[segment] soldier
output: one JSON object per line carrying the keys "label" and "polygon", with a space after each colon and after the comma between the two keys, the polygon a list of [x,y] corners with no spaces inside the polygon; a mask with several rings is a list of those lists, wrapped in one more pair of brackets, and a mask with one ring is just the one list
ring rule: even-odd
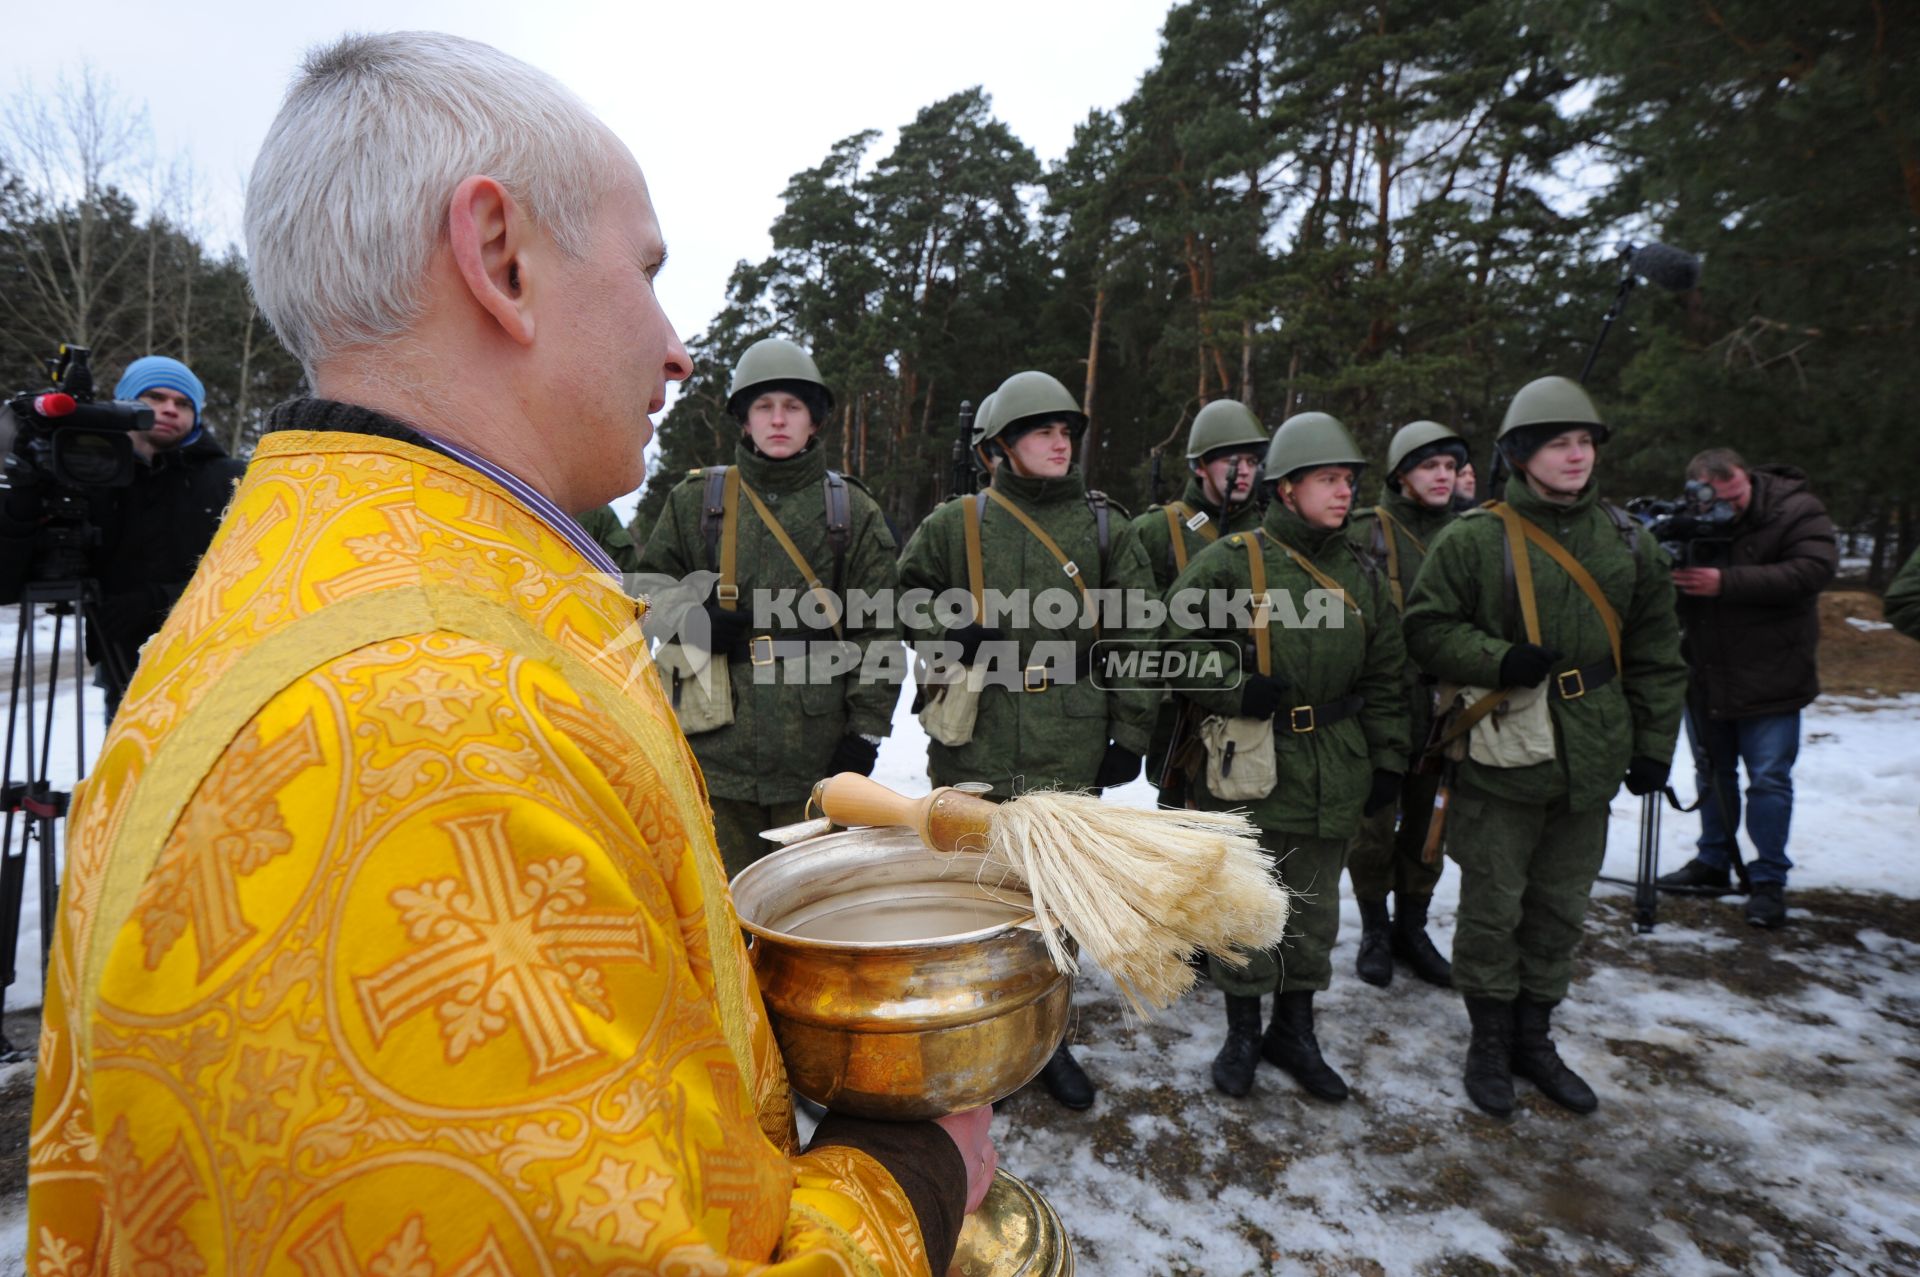
{"label": "soldier", "polygon": [[[730,877],[773,848],[757,836],[761,830],[802,820],[812,785],[823,776],[845,771],[871,773],[881,739],[889,733],[899,680],[872,676],[899,634],[891,618],[858,613],[825,630],[808,625],[801,597],[827,592],[841,611],[850,590],[875,596],[896,586],[896,544],[878,506],[858,481],[827,468],[817,433],[834,401],[808,352],[790,341],[770,337],[749,347],[733,370],[728,407],[742,427],[733,465],[696,469],[672,491],[641,555],[641,571],[680,577],[705,568],[721,575],[705,606],[711,652],[726,657],[732,721],[688,736],[705,775],[719,843]],[[860,653],[839,649],[850,668],[824,678],[822,655],[843,635]],[[762,607],[784,591],[793,603],[792,619]],[[789,682],[805,664],[802,686]]]}
{"label": "soldier", "polygon": [[1685,691],[1672,580],[1664,553],[1630,516],[1600,499],[1592,475],[1608,432],[1582,388],[1566,378],[1547,377],[1529,383],[1512,399],[1496,444],[1516,475],[1503,502],[1469,512],[1437,537],[1415,583],[1405,616],[1409,650],[1423,669],[1462,689],[1450,732],[1469,746],[1457,770],[1446,846],[1463,873],[1453,956],[1453,980],[1464,996],[1473,1026],[1463,1079],[1473,1103],[1503,1116],[1514,1108],[1513,1073],[1528,1078],[1552,1101],[1582,1114],[1598,1106],[1592,1089],[1561,1060],[1550,1037],[1550,1015],[1567,992],[1591,887],[1603,860],[1609,803],[1623,781],[1637,795],[1655,794],[1666,782]]}
{"label": "soldier", "polygon": [[[930,611],[904,617],[919,640],[944,640],[939,648],[981,675],[972,721],[961,730],[930,733],[929,774],[936,787],[966,781],[989,782],[996,797],[1046,787],[1081,789],[1122,785],[1138,776],[1148,739],[1154,694],[1141,688],[1105,691],[1089,677],[1092,644],[1099,638],[1139,638],[1113,624],[1097,627],[1085,608],[1090,590],[1149,591],[1152,573],[1124,511],[1086,487],[1072,452],[1087,419],[1063,385],[1042,371],[1016,373],[997,389],[981,443],[994,471],[988,490],[947,502],[931,513],[911,538],[900,561],[901,591],[965,591],[973,596],[973,615],[948,625]],[[1063,1044],[1040,1076],[1051,1094],[1071,1109],[1091,1106],[1095,1087]],[[1048,605],[1049,598],[1083,605],[1070,619]],[[965,680],[934,692],[937,697],[966,688]],[[993,610],[1001,598],[1013,606]]]}
{"label": "soldier", "polygon": [[[1412,749],[1400,799],[1365,820],[1350,852],[1349,869],[1363,927],[1355,971],[1367,983],[1383,987],[1390,983],[1397,957],[1422,981],[1450,989],[1450,966],[1425,933],[1426,919],[1442,866],[1426,861],[1424,852],[1439,774],[1416,766],[1428,738],[1433,700],[1432,679],[1410,661],[1405,669]],[[1416,421],[1398,430],[1390,442],[1382,504],[1356,513],[1349,527],[1350,539],[1384,571],[1396,613],[1404,613],[1406,596],[1434,537],[1452,520],[1456,473],[1469,457],[1465,442],[1450,427],[1431,421]],[[1390,889],[1395,899],[1391,917],[1387,898]]]}
{"label": "soldier", "polygon": [[981,402],[972,421],[970,435],[970,454],[973,466],[975,491],[985,482],[990,482],[997,463],[997,454],[990,454],[983,446],[995,406],[995,394],[990,392]]}
{"label": "soldier", "polygon": [[639,573],[640,552],[631,530],[621,522],[617,513],[609,503],[576,516],[576,522],[607,554],[623,574]]}
{"label": "soldier", "polygon": [[[1247,809],[1294,900],[1287,936],[1279,950],[1251,953],[1238,971],[1210,957],[1210,975],[1225,995],[1229,1037],[1211,1066],[1216,1087],[1234,1097],[1248,1095],[1261,1057],[1285,1070],[1313,1096],[1344,1101],[1349,1087],[1321,1054],[1314,1027],[1313,994],[1328,988],[1339,916],[1339,881],[1348,846],[1364,814],[1386,808],[1398,795],[1409,748],[1401,630],[1384,581],[1344,532],[1358,474],[1365,462],[1343,423],[1325,413],[1306,411],[1283,422],[1267,448],[1264,476],[1270,501],[1260,529],[1231,535],[1197,554],[1170,589],[1166,637],[1252,639],[1254,672],[1229,671],[1214,688],[1179,691],[1205,719],[1200,729],[1210,757],[1190,786],[1197,807]],[[1253,611],[1250,626],[1224,628],[1184,609],[1247,594],[1274,602]],[[1261,997],[1277,991],[1272,1022],[1261,1035]]]}
{"label": "soldier", "polygon": [[[1268,433],[1251,410],[1237,401],[1221,399],[1206,404],[1196,416],[1189,434],[1186,458],[1191,474],[1180,500],[1152,507],[1133,522],[1146,552],[1158,592],[1164,593],[1194,555],[1225,533],[1251,530],[1259,525],[1260,513],[1254,494],[1255,479],[1268,442]],[[1166,773],[1166,757],[1175,725],[1175,706],[1168,698],[1159,707],[1147,758],[1147,778],[1162,789],[1162,803],[1177,806],[1184,803],[1184,787]]]}

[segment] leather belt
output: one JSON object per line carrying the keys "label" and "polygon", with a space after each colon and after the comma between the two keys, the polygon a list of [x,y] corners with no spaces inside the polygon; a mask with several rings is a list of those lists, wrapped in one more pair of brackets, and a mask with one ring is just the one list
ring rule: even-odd
{"label": "leather belt", "polygon": [[[1021,691],[1028,693],[1038,693],[1046,691],[1057,682],[1048,663],[1043,662],[1028,665],[1022,668]],[[1086,678],[1092,669],[1091,649],[1077,650],[1073,663],[1074,676],[1076,681]]]}
{"label": "leather belt", "polygon": [[1294,734],[1306,734],[1355,716],[1364,706],[1364,698],[1357,693],[1324,704],[1296,706],[1286,710],[1286,725]]}
{"label": "leather belt", "polygon": [[745,659],[755,666],[773,665],[776,660],[807,657],[816,649],[823,651],[840,650],[848,641],[836,638],[791,638],[777,635],[759,634],[742,640],[729,649],[728,656],[738,659]]}
{"label": "leather belt", "polygon": [[1605,685],[1615,677],[1617,670],[1611,654],[1587,666],[1564,671],[1550,677],[1555,695],[1562,700],[1578,700],[1590,691]]}

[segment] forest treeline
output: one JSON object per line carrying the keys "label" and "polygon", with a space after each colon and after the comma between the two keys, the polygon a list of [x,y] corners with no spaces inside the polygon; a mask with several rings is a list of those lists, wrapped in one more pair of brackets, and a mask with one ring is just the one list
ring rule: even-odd
{"label": "forest treeline", "polygon": [[[724,408],[728,372],[739,351],[767,334],[808,344],[838,398],[822,442],[835,465],[862,477],[904,529],[946,496],[956,413],[1017,369],[1043,368],[1083,397],[1091,417],[1085,460],[1091,481],[1137,509],[1151,500],[1157,448],[1162,492],[1178,491],[1185,426],[1203,403],[1223,395],[1247,402],[1270,425],[1305,407],[1335,412],[1377,453],[1398,424],[1428,416],[1461,428],[1484,466],[1507,397],[1534,375],[1578,374],[1619,284],[1621,246],[1659,240],[1701,255],[1699,286],[1684,293],[1637,289],[1596,364],[1590,387],[1616,432],[1602,475],[1609,494],[1676,493],[1686,458],[1710,443],[1805,468],[1843,525],[1873,538],[1875,579],[1920,538],[1920,452],[1908,423],[1920,394],[1915,325],[1920,295],[1920,13],[1890,0],[1618,0],[1602,4],[1555,0],[1196,0],[1170,9],[1156,62],[1121,106],[1088,113],[1065,157],[1043,164],[976,87],[929,104],[893,132],[860,131],[790,178],[765,259],[739,262],[715,320],[689,340],[697,371],[660,425],[660,457],[641,503],[641,530],[687,467],[728,459],[736,431]],[[192,359],[229,439],[244,449],[271,403],[297,390],[300,375],[249,303],[241,254],[202,243],[175,183],[137,192],[100,163],[62,173],[37,162],[15,109],[0,172],[0,361],[24,385],[50,337],[91,342],[106,368],[151,349]]]}

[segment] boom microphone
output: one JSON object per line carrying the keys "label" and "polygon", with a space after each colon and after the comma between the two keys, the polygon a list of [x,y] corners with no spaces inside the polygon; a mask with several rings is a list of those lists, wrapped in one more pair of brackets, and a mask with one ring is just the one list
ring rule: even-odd
{"label": "boom microphone", "polygon": [[1659,243],[1652,243],[1631,250],[1629,266],[1632,273],[1663,289],[1673,292],[1685,292],[1695,287],[1699,280],[1701,265],[1699,258],[1683,250]]}

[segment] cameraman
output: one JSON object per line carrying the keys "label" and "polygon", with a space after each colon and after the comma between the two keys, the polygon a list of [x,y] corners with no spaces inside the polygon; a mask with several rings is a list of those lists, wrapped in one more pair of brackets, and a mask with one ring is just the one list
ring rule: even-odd
{"label": "cameraman", "polygon": [[[115,387],[116,400],[139,400],[153,409],[153,428],[131,434],[137,463],[130,487],[94,489],[86,493],[88,517],[100,535],[87,551],[87,569],[100,590],[98,623],[87,630],[88,656],[99,668],[110,718],[126,689],[114,675],[130,676],[142,644],[158,630],[214,535],[222,513],[245,466],[229,456],[204,427],[205,390],[200,380],[186,365],[169,357],[150,355],[133,361]],[[0,509],[0,604],[17,602],[33,573],[37,534],[46,521],[52,479],[35,468],[20,466],[16,459]]]}
{"label": "cameraman", "polygon": [[1688,728],[1697,766],[1702,831],[1695,860],[1658,880],[1665,885],[1726,890],[1741,813],[1737,766],[1743,762],[1748,774],[1747,832],[1757,851],[1745,915],[1752,925],[1775,928],[1785,920],[1784,889],[1791,863],[1786,853],[1792,803],[1791,771],[1800,739],[1800,710],[1817,696],[1818,594],[1837,572],[1836,528],[1799,469],[1785,466],[1750,467],[1730,448],[1702,451],[1689,465],[1688,478],[1706,481],[1736,515],[1725,541],[1711,543],[1716,566],[1685,566],[1673,571],[1690,675]]}

